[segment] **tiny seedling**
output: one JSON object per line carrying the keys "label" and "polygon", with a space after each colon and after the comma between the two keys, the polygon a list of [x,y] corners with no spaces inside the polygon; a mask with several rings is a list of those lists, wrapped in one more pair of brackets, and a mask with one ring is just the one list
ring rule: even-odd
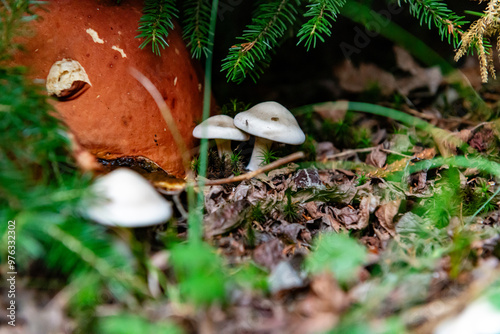
{"label": "tiny seedling", "polygon": [[242,159],[241,155],[241,151],[233,151],[230,157],[230,163],[232,171],[232,173],[236,176],[240,175],[241,173],[241,161]]}
{"label": "tiny seedling", "polygon": [[260,165],[263,166],[269,164],[278,159],[278,156],[276,151],[270,149],[266,149],[268,150],[263,151],[261,156],[259,157],[263,160],[262,161]]}
{"label": "tiny seedling", "polygon": [[297,204],[296,204],[292,202],[292,197],[291,190],[289,187],[285,192],[285,194],[287,198],[287,203],[284,205],[283,212],[285,219],[289,221],[290,222],[294,222],[298,220],[299,219],[298,208]]}

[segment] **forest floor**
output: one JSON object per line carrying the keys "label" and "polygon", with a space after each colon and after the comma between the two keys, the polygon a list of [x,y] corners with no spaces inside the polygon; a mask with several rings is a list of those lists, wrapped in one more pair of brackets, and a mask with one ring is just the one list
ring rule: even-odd
{"label": "forest floor", "polygon": [[[350,99],[291,109],[308,138],[301,147],[275,146],[268,158],[269,162],[299,151],[304,152],[304,158],[239,182],[225,182],[205,187],[204,244],[164,250],[165,240],[184,240],[187,234],[186,195],[183,185],[169,186],[155,175],[154,182],[166,198],[176,203],[175,218],[165,225],[135,230],[133,234],[148,258],[138,267],[145,267],[149,291],[154,298],[143,299],[140,306],[110,298],[98,307],[93,317],[117,316],[100,324],[102,333],[127,333],[148,323],[156,323],[155,332],[170,333],[462,333],[443,326],[443,319],[455,316],[480,296],[500,307],[500,178],[500,134],[498,126],[500,87],[496,82],[481,87],[478,65],[472,58],[460,72],[444,76],[438,68],[423,68],[402,49],[394,48],[396,67],[390,72],[369,63],[353,64],[347,61],[335,69],[338,80],[337,93]],[[45,326],[56,332],[70,332],[81,320],[72,319],[85,313],[68,313],[67,288],[55,294],[40,295],[35,299],[47,301],[25,309],[24,320],[18,328],[0,329],[0,333],[20,333],[28,327]],[[220,161],[214,149],[209,152],[208,180],[213,182],[242,172],[251,144],[246,143],[234,148],[239,157],[227,162]],[[223,112],[233,114],[243,108],[237,103],[225,105]],[[124,310],[133,310],[142,320],[118,317]],[[476,315],[476,326],[487,324],[490,314]],[[34,288],[20,291],[21,299],[33,299]],[[175,327],[159,326],[163,321],[169,321]],[[211,254],[209,244],[217,251]],[[369,102],[361,105],[351,101]]]}

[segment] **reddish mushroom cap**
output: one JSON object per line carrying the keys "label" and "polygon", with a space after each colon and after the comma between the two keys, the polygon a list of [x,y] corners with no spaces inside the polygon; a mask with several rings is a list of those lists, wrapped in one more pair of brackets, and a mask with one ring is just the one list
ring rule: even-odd
{"label": "reddish mushroom cap", "polygon": [[130,156],[145,157],[153,161],[170,174],[179,177],[184,176],[181,155],[160,112],[151,96],[129,72],[132,66],[153,82],[170,108],[177,125],[189,149],[194,147],[195,140],[191,135],[196,120],[201,119],[202,105],[202,83],[183,41],[178,26],[169,34],[167,41],[170,46],[163,50],[161,57],[153,54],[150,48],[139,49],[142,40],[136,38],[139,19],[142,15],[143,1],[129,0],[117,6],[116,1],[105,1],[91,0],[87,1],[53,0],[44,5],[48,12],[42,11],[37,12],[43,18],[30,24],[33,34],[23,42],[27,52],[20,52],[15,55],[14,63],[29,66],[31,78],[45,80],[53,64],[64,59],[71,59],[79,62],[87,74],[92,86],[75,98],[55,102],[55,106],[74,134],[79,143],[99,158],[110,159]]}

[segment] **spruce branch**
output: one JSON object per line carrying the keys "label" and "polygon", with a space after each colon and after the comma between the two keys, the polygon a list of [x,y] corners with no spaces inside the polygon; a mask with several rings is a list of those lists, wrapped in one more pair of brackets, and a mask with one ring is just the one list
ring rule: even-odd
{"label": "spruce branch", "polygon": [[209,51],[209,41],[210,11],[211,10],[209,2],[205,0],[187,0],[184,4],[184,18],[183,22],[184,26],[184,31],[183,36],[186,41],[191,53],[194,58],[200,59],[203,54],[206,57]]}
{"label": "spruce branch", "polygon": [[340,8],[344,6],[346,0],[310,0],[307,11],[304,15],[304,17],[311,17],[308,22],[304,23],[300,29],[297,35],[299,39],[297,45],[305,41],[305,47],[309,50],[311,46],[314,48],[318,38],[321,42],[325,42],[323,35],[330,37],[332,25],[340,11]]}
{"label": "spruce branch", "polygon": [[430,30],[432,25],[433,25],[437,28],[442,40],[447,39],[447,41],[455,47],[458,45],[462,31],[461,27],[469,21],[465,21],[463,16],[459,16],[447,7],[447,5],[441,0],[398,0],[398,4],[401,5],[401,1],[408,2],[410,14],[412,15],[420,21],[420,25],[427,25]]}
{"label": "spruce branch", "polygon": [[144,7],[143,14],[139,22],[138,32],[141,33],[135,38],[143,38],[144,40],[140,46],[141,49],[145,48],[148,44],[151,44],[152,50],[155,54],[160,55],[161,53],[160,46],[163,50],[167,45],[168,47],[167,38],[170,30],[174,28],[173,18],[178,18],[178,11],[176,7],[176,0],[146,0]]}
{"label": "spruce branch", "polygon": [[271,1],[261,1],[253,14],[252,23],[247,26],[242,36],[237,39],[244,41],[241,43],[233,46],[229,49],[229,53],[223,61],[222,70],[227,72],[226,76],[229,81],[240,83],[248,76],[256,81],[265,67],[269,65],[271,53],[279,44],[288,28],[292,25],[296,18],[297,10],[296,12],[297,1],[287,0],[273,0]]}
{"label": "spruce branch", "polygon": [[[500,40],[500,0],[490,0],[483,14],[479,19],[472,23],[468,30],[462,34],[460,46],[455,55],[455,60],[457,61],[472,50],[476,49],[477,50],[481,71],[481,78],[483,82],[487,82],[489,73],[494,78],[496,77],[493,62],[493,52],[490,38],[497,36],[497,42]],[[497,51],[500,51],[500,44],[497,44]]]}

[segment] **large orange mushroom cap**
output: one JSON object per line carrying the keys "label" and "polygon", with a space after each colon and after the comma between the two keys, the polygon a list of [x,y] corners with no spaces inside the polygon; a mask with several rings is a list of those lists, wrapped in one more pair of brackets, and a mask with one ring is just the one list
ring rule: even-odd
{"label": "large orange mushroom cap", "polygon": [[45,80],[53,64],[64,59],[77,60],[84,69],[91,84],[86,91],[74,98],[54,102],[56,109],[74,134],[78,142],[98,158],[111,159],[122,157],[145,157],[153,161],[170,174],[179,177],[184,176],[181,154],[155,102],[146,90],[130,73],[130,67],[137,69],[155,85],[170,108],[179,130],[189,149],[196,145],[191,133],[202,113],[202,83],[184,43],[178,25],[169,35],[167,40],[169,47],[161,51],[161,56],[154,55],[149,46],[143,50],[139,49],[142,40],[135,38],[143,5],[142,1],[129,0],[117,5],[115,1],[90,0],[86,1],[52,0],[43,6],[47,11],[38,11],[41,18],[30,25],[33,34],[23,42],[26,52],[18,52],[14,58],[14,63],[28,66],[30,78]]}

